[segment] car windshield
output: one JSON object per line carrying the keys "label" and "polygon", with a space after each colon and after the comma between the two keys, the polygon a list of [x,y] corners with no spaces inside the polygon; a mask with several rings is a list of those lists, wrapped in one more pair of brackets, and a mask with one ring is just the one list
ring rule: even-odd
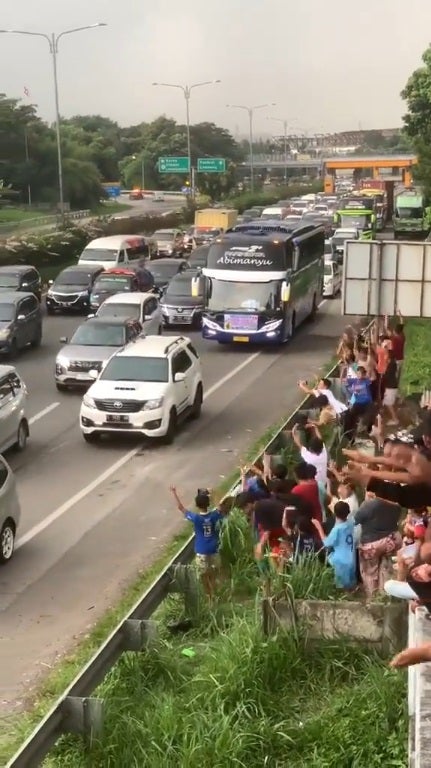
{"label": "car windshield", "polygon": [[262,219],[275,220],[280,220],[282,219],[282,215],[280,213],[276,212],[272,213],[267,212],[263,213],[262,213],[261,217]]}
{"label": "car windshield", "polygon": [[91,283],[91,274],[85,271],[74,270],[61,273],[56,279],[54,285],[71,285],[75,286],[77,285],[81,286],[86,287]]}
{"label": "car windshield", "polygon": [[332,264],[328,263],[325,263],[324,268],[324,275],[327,276],[332,276],[333,272],[332,268]]}
{"label": "car windshield", "polygon": [[10,274],[0,273],[0,287],[5,288],[19,288],[19,277],[14,274]]}
{"label": "car windshield", "polygon": [[8,322],[12,321],[15,315],[15,305],[11,304],[4,304],[0,303],[0,322]]}
{"label": "car windshield", "polygon": [[[179,276],[181,277],[175,277],[169,284],[166,291],[165,295],[171,297],[171,296],[186,297],[192,297],[192,280],[190,276],[186,277]],[[199,295],[203,295],[203,278],[199,282]]]}
{"label": "car windshield", "polygon": [[112,303],[105,301],[98,310],[97,316],[110,317],[126,318],[140,319],[140,304],[117,303],[113,302]]}
{"label": "car windshield", "polygon": [[85,261],[104,262],[108,262],[110,261],[115,262],[117,258],[118,249],[113,250],[111,249],[98,249],[86,248],[80,256],[80,260]]}
{"label": "car windshield", "polygon": [[160,241],[172,241],[174,236],[174,232],[156,232],[154,235],[155,238]]}
{"label": "car windshield", "polygon": [[116,381],[164,382],[165,383],[169,381],[169,374],[168,359],[161,357],[147,357],[115,356],[107,365],[100,376],[101,380]]}
{"label": "car windshield", "polygon": [[[417,219],[422,218],[423,214],[423,208],[419,207],[415,208],[400,207],[396,209],[396,215],[401,218],[406,219]],[[1,277],[0,280],[1,283]]]}
{"label": "car windshield", "polygon": [[150,264],[146,267],[153,275],[155,279],[164,279],[168,280],[172,278],[178,271],[178,263],[168,264],[161,264],[154,261],[154,264]]}
{"label": "car windshield", "polygon": [[244,312],[269,311],[274,311],[280,307],[281,297],[281,281],[272,281],[259,283],[235,282],[213,279],[211,282],[211,294],[208,304],[208,308],[213,311],[240,310]]}
{"label": "car windshield", "polygon": [[70,343],[75,345],[90,346],[113,347],[121,347],[125,342],[125,330],[124,326],[103,324],[98,325],[94,324],[83,324],[76,330],[71,339]]}
{"label": "car windshield", "polygon": [[131,276],[102,276],[95,282],[94,287],[95,293],[97,290],[104,291],[129,291],[131,286]]}
{"label": "car windshield", "polygon": [[353,225],[356,229],[362,229],[368,226],[370,220],[369,215],[365,214],[366,215],[359,214],[347,215],[341,214],[341,224],[345,226],[345,225],[349,224]]}

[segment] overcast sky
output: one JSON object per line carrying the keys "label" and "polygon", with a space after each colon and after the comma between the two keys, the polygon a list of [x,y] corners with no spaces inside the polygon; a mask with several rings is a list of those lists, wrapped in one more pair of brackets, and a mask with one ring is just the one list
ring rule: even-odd
{"label": "overcast sky", "polygon": [[[151,120],[163,113],[184,122],[185,104],[180,90],[152,87],[153,80],[187,84],[220,78],[220,84],[194,90],[191,102],[191,122],[213,121],[243,135],[247,129],[247,115],[244,111],[225,108],[228,103],[250,105],[276,102],[276,106],[259,110],[255,116],[255,134],[282,131],[266,117],[277,117],[289,120],[292,132],[318,132],[400,126],[404,107],[399,94],[411,72],[420,65],[420,59],[431,38],[431,0],[325,0],[219,0],[210,3],[197,0],[71,0],[20,0],[10,3],[1,1],[0,27],[42,32],[59,32],[103,20],[109,26],[67,36],[60,41],[59,64],[60,105],[63,116],[88,113],[106,115],[125,126]],[[43,118],[53,120],[52,67],[47,44],[40,38],[0,35],[0,91],[21,99],[25,86]]]}

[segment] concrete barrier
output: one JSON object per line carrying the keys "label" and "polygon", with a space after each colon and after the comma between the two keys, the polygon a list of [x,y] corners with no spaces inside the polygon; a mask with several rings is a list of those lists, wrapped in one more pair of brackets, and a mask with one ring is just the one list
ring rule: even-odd
{"label": "concrete barrier", "polygon": [[273,601],[270,606],[263,605],[264,630],[270,635],[280,627],[287,629],[293,628],[297,622],[303,623],[306,627],[310,637],[331,639],[344,637],[353,642],[372,648],[386,655],[392,654],[402,649],[407,641],[407,607],[404,601],[399,601],[388,603],[375,602],[366,604],[359,600],[345,600],[336,601],[306,600],[298,600],[290,602],[287,600]]}

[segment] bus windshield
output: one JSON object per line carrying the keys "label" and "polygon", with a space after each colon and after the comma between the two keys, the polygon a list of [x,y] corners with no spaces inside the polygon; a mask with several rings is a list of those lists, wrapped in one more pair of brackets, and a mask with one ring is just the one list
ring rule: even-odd
{"label": "bus windshield", "polygon": [[350,227],[358,229],[364,229],[369,225],[370,221],[370,214],[353,214],[347,215],[341,214],[341,227]]}
{"label": "bus windshield", "polygon": [[237,310],[255,312],[273,312],[281,307],[281,281],[257,282],[234,282],[216,279],[212,279],[211,284],[211,295],[208,302],[208,310],[215,312],[220,311]]}

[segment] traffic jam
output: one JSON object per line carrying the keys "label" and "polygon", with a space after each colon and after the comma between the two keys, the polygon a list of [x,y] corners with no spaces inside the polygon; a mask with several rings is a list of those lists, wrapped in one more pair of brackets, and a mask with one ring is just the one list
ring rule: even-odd
{"label": "traffic jam", "polygon": [[[6,360],[0,367],[0,454],[8,450],[24,451],[30,434],[29,400],[32,396],[14,363],[25,348],[42,346],[45,315],[77,317],[74,332],[59,338],[60,346],[53,362],[53,386],[60,392],[77,392],[82,398],[79,421],[82,438],[88,443],[98,442],[102,437],[130,434],[171,443],[182,420],[199,418],[204,395],[200,357],[184,329],[202,331],[203,338],[226,343],[232,341],[284,342],[294,330],[293,326],[282,338],[277,331],[288,326],[288,311],[282,318],[280,306],[289,307],[289,288],[286,284],[286,262],[279,262],[280,277],[269,282],[261,275],[248,284],[243,273],[214,272],[212,305],[209,297],[208,259],[222,262],[228,253],[216,258],[220,244],[232,237],[256,241],[256,234],[282,232],[287,244],[300,229],[300,239],[314,244],[321,265],[324,250],[324,269],[317,274],[319,294],[332,299],[340,292],[345,241],[371,236],[386,224],[385,192],[369,186],[356,190],[351,180],[342,180],[333,195],[313,194],[282,200],[268,207],[256,206],[241,213],[220,206],[196,211],[194,225],[186,229],[160,229],[150,236],[124,235],[99,238],[87,244],[75,265],[61,270],[43,295],[41,276],[33,266],[15,265],[0,267],[0,349]],[[12,556],[20,518],[20,508],[13,473],[6,461],[0,456],[1,468],[8,478],[0,488],[2,500],[0,519],[0,562],[7,562]],[[209,311],[216,303],[225,310],[223,332],[219,338],[214,330],[218,314]],[[313,313],[316,302],[316,292],[307,311]],[[251,253],[261,246],[236,249]],[[265,256],[259,263],[276,264]],[[276,242],[271,234],[270,248]]]}

